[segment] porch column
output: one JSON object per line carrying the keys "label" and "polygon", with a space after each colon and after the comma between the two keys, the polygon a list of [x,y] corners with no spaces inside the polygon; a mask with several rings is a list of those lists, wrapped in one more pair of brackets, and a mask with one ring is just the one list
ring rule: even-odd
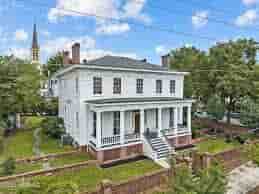
{"label": "porch column", "polygon": [[163,135],[161,134],[162,128],[162,108],[158,108],[158,136],[160,137]]}
{"label": "porch column", "polygon": [[120,111],[120,143],[123,144],[124,144],[125,140],[125,111]]}
{"label": "porch column", "polygon": [[101,122],[101,117],[102,113],[101,111],[97,111],[96,114],[96,147],[99,148],[101,147],[102,131],[101,133],[102,129]]}
{"label": "porch column", "polygon": [[187,116],[187,128],[190,133],[191,131],[191,106],[188,106],[187,110],[188,109],[187,113],[188,111]]}
{"label": "porch column", "polygon": [[179,107],[178,110],[178,122],[179,124],[183,124],[183,107]]}
{"label": "porch column", "polygon": [[174,107],[174,132],[177,133],[178,129],[178,114],[177,107]]}
{"label": "porch column", "polygon": [[145,128],[145,117],[144,119],[145,114],[145,110],[143,109],[141,109],[140,112],[140,132],[141,134],[140,135],[142,140],[144,138]]}

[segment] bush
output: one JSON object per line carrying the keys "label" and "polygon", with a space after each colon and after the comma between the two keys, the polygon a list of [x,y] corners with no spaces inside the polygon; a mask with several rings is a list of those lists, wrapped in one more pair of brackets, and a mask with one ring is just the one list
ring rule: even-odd
{"label": "bush", "polygon": [[0,156],[3,152],[4,148],[4,141],[3,137],[0,136]]}
{"label": "bush", "polygon": [[5,175],[12,175],[14,173],[16,166],[15,167],[16,163],[16,162],[14,158],[11,157],[9,158],[2,163],[2,174]]}
{"label": "bush", "polygon": [[44,118],[43,117],[35,116],[30,116],[28,117],[24,117],[23,120],[23,127],[24,129],[33,130],[40,127],[42,122]]}
{"label": "bush", "polygon": [[60,139],[63,134],[65,134],[65,131],[63,119],[56,117],[47,117],[42,121],[41,126],[42,129],[44,134],[48,136],[56,139]]}

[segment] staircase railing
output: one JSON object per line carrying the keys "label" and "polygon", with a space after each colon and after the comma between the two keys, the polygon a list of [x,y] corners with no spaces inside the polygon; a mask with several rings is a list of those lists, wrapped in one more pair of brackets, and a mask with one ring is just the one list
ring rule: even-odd
{"label": "staircase railing", "polygon": [[175,151],[174,146],[173,148],[168,137],[166,134],[166,131],[164,130],[162,130],[161,133],[164,141],[167,145],[169,147],[170,155],[174,153]]}

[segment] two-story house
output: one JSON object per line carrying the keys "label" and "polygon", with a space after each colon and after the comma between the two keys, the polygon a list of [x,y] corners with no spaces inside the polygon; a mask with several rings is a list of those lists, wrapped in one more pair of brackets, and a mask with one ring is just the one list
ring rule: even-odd
{"label": "two-story house", "polygon": [[66,130],[80,146],[84,147],[100,161],[104,161],[118,159],[138,155],[144,155],[155,160],[166,158],[174,148],[185,146],[191,144],[191,113],[192,99],[183,99],[184,76],[189,73],[183,72],[171,71],[165,66],[151,64],[144,60],[137,60],[123,57],[107,56],[80,64],[80,45],[72,48],[72,61],[67,59],[65,54],[64,62],[70,61],[71,64],[65,64],[66,68],[57,73],[57,77],[59,81],[59,116],[64,119]]}

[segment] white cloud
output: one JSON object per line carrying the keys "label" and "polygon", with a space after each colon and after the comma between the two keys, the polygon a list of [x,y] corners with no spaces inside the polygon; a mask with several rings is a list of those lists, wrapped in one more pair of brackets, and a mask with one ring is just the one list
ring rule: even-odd
{"label": "white cloud", "polygon": [[160,45],[156,47],[155,50],[157,54],[161,56],[167,54],[169,50],[170,49],[165,48],[167,47],[163,45]]}
{"label": "white cloud", "polygon": [[43,36],[48,37],[52,34],[47,30],[43,30],[40,32]]}
{"label": "white cloud", "polygon": [[[105,18],[124,19],[133,19],[141,21],[147,23],[147,24],[151,22],[151,18],[145,13],[144,13],[143,9],[146,3],[146,0],[140,0],[136,1],[128,0],[121,1],[123,0],[57,0],[56,6],[50,9],[48,13],[48,18],[50,22],[57,22],[61,19],[66,16],[75,17],[83,17],[96,16],[97,27],[96,32],[99,33],[100,31],[107,32],[107,34],[120,34],[117,31],[121,33],[129,30],[129,24],[123,22],[124,24],[119,26],[119,24],[109,23],[106,20],[106,25],[100,25],[100,20],[104,20]],[[111,33],[111,31],[116,32],[117,33]]]}
{"label": "white cloud", "polygon": [[30,50],[28,48],[18,47],[13,47],[11,48],[7,51],[4,53],[7,55],[13,55],[18,58],[23,59],[30,59]]}
{"label": "white cloud", "polygon": [[14,34],[14,39],[17,41],[26,41],[28,38],[28,33],[23,29],[18,29]]}
{"label": "white cloud", "polygon": [[192,23],[195,28],[200,28],[205,26],[205,24],[206,26],[208,22],[208,18],[209,12],[207,11],[199,11],[195,13],[192,17]]}
{"label": "white cloud", "polygon": [[126,32],[130,30],[130,26],[126,23],[109,23],[103,22],[105,23],[99,24],[97,25],[96,32],[99,34],[107,34],[105,35],[120,34]]}
{"label": "white cloud", "polygon": [[60,37],[55,39],[49,40],[44,44],[42,46],[41,50],[47,55],[51,55],[55,54],[60,51],[67,50],[71,50],[72,45],[76,42],[79,42],[81,45],[81,49],[87,49],[94,48],[95,46],[95,40],[88,36],[83,36],[81,37]]}
{"label": "white cloud", "polygon": [[257,4],[259,1],[257,0],[242,0],[243,4],[247,6],[249,6]]}
{"label": "white cloud", "polygon": [[144,12],[143,14],[143,9],[146,3],[146,0],[142,0],[136,1],[128,0],[124,6],[123,5],[124,14],[123,12],[123,17],[130,18],[134,18],[138,20],[142,21],[146,23],[151,23],[151,18],[147,15]]}
{"label": "white cloud", "polygon": [[252,25],[257,22],[258,16],[258,14],[256,10],[252,9],[251,9],[249,10],[248,10],[241,15],[236,18],[235,24],[238,26],[245,26]]}

